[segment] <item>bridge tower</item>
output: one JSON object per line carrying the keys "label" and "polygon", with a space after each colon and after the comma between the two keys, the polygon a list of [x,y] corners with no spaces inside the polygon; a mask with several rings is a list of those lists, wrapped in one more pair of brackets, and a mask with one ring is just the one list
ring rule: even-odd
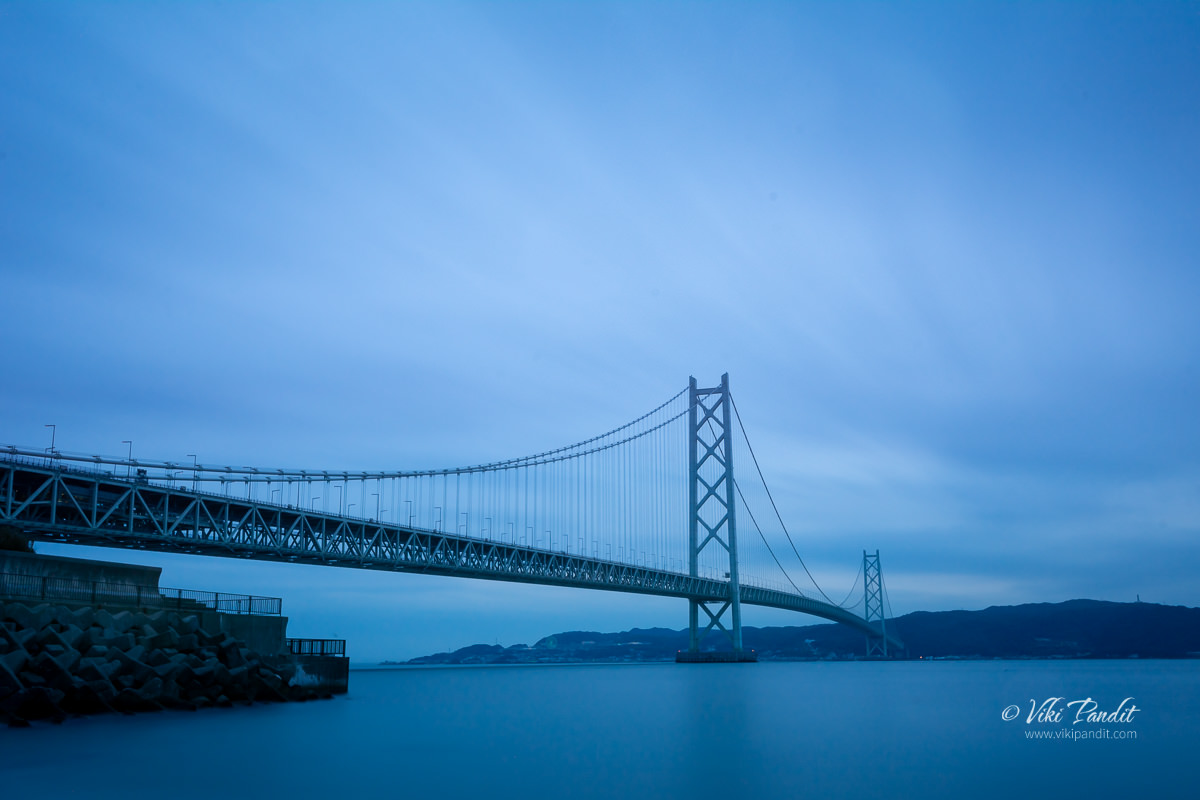
{"label": "bridge tower", "polygon": [[[735,515],[735,488],[733,480],[733,443],[728,373],[722,376],[720,387],[698,388],[696,379],[692,376],[689,387],[689,568],[691,577],[698,577],[700,556],[708,548],[722,549],[719,560],[728,563],[729,597],[722,602],[689,598],[689,655],[698,658],[701,640],[715,627],[725,633],[732,642],[732,660],[753,660],[743,651]],[[706,616],[706,624],[701,628],[700,611]],[[727,622],[721,621],[728,611]]]}
{"label": "bridge tower", "polygon": [[884,601],[879,551],[872,555],[863,550],[863,567],[865,600],[864,617],[868,625],[878,620],[879,635],[867,635],[867,657],[877,656],[888,657],[885,622]]}

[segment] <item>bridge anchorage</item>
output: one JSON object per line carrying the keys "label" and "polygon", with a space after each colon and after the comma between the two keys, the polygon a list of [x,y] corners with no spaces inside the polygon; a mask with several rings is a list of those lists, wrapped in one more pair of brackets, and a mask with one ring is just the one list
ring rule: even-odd
{"label": "bridge anchorage", "polygon": [[[689,603],[689,638],[679,662],[756,660],[743,644],[741,610],[746,605],[789,609],[845,624],[867,635],[869,656],[895,654],[903,644],[885,625],[886,596],[877,554],[863,559],[864,599],[835,603],[813,582],[818,597],[799,590],[759,520],[773,514],[801,566],[807,571],[765,484],[724,374],[718,387],[700,388],[693,377],[687,388],[637,420],[572,445],[514,459],[446,469],[351,472],[205,465],[196,460],[162,461],[70,453],[57,449],[0,446],[0,523],[37,540],[571,587],[681,598]],[[762,485],[739,483],[734,477],[734,450],[751,459]],[[737,521],[750,520],[749,536],[739,541]]]}

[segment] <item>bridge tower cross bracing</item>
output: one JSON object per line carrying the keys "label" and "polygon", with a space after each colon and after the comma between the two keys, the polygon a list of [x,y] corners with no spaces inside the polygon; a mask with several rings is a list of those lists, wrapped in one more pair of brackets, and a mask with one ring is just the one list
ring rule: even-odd
{"label": "bridge tower cross bracing", "polygon": [[864,618],[868,625],[877,621],[879,632],[877,636],[867,635],[867,657],[880,656],[884,657],[888,656],[883,593],[879,551],[877,550],[873,555],[864,550],[863,557],[864,590],[865,598]]}
{"label": "bridge tower cross bracing", "polygon": [[[729,597],[724,602],[689,598],[689,653],[698,653],[701,641],[715,626],[731,639],[733,652],[740,656],[743,652],[733,476],[733,448],[728,373],[722,376],[720,387],[699,389],[695,378],[691,376],[689,387],[689,568],[691,577],[698,577],[701,554],[709,547],[722,549],[725,553],[718,558],[728,563]],[[700,611],[707,616],[707,624],[701,629]],[[727,611],[730,615],[728,628],[721,620]],[[719,606],[715,612],[710,606]]]}

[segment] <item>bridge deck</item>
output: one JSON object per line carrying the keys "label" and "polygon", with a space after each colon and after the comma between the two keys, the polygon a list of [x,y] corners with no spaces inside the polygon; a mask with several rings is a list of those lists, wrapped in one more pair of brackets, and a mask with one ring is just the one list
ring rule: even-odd
{"label": "bridge deck", "polygon": [[[0,453],[0,520],[37,539],[98,546],[128,547],[186,553],[451,576],[627,592],[719,602],[730,599],[729,582],[524,545],[492,541],[442,532],[180,489],[172,485],[120,478],[108,473],[49,464],[44,466]],[[739,595],[742,603],[797,611],[848,625],[870,636],[879,636],[878,630],[846,609],[801,595],[742,584]],[[904,647],[896,637],[887,635],[890,646]]]}

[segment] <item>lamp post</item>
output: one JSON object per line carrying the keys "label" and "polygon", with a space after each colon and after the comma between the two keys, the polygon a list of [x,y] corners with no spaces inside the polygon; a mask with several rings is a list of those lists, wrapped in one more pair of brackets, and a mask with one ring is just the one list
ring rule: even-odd
{"label": "lamp post", "polygon": [[192,491],[195,492],[197,488],[197,469],[198,471],[197,454],[187,454],[185,455],[193,458],[193,482]]}
{"label": "lamp post", "polygon": [[315,502],[321,499],[321,496],[315,496],[310,499],[310,511],[315,511]]}
{"label": "lamp post", "polygon": [[127,472],[126,478],[130,477],[130,463],[132,460],[132,440],[122,440],[122,442],[128,445]]}

